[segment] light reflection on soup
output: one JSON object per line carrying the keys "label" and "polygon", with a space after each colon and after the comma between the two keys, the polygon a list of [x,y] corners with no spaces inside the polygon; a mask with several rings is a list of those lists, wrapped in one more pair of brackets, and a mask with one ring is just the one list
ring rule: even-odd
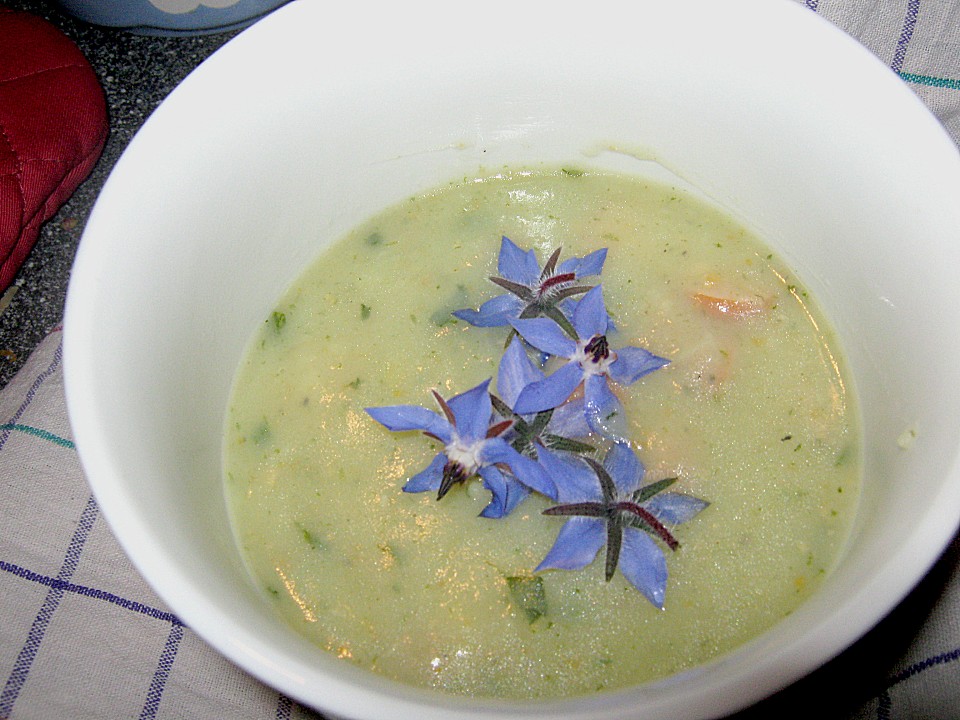
{"label": "light reflection on soup", "polygon": [[[225,486],[239,544],[256,581],[287,620],[321,647],[349,661],[407,683],[468,695],[525,698],[570,696],[655,679],[704,662],[734,648],[788,615],[816,588],[838,559],[856,510],[860,479],[859,417],[841,351],[815,303],[787,268],[756,238],[724,214],[675,188],[617,175],[547,171],[510,173],[448,185],[385,210],[326,251],[292,286],[259,329],[239,370],[225,428]],[[402,493],[402,485],[434,457],[440,445],[417,433],[391,433],[368,417],[363,407],[396,404],[432,405],[431,388],[450,398],[495,375],[506,332],[469,326],[449,314],[503,292],[491,284],[502,234],[537,253],[541,262],[559,245],[565,258],[609,248],[602,277],[607,308],[617,324],[616,345],[640,345],[672,362],[619,393],[631,423],[633,444],[647,468],[646,482],[676,475],[675,490],[709,500],[710,507],[674,531],[682,547],[667,554],[669,576],[664,610],[657,610],[618,573],[604,581],[603,552],[586,570],[542,572],[536,612],[530,612],[527,580],[551,546],[564,519],[540,514],[551,502],[533,495],[504,520],[479,518],[490,494],[475,479],[437,502],[434,495]]]}

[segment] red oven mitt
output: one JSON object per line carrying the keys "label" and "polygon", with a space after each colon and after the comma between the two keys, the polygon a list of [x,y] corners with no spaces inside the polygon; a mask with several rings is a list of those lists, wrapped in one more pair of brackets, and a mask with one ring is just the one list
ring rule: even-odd
{"label": "red oven mitt", "polygon": [[109,128],[103,91],[90,65],[77,47],[55,27],[42,18],[0,6],[0,293],[9,286],[37,238],[42,223],[51,217],[87,176],[100,156]]}

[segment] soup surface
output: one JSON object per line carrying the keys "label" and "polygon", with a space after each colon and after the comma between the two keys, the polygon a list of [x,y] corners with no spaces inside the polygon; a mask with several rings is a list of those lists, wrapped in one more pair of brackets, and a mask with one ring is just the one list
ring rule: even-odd
{"label": "soup surface", "polygon": [[[709,660],[752,638],[792,612],[833,568],[854,518],[860,483],[858,415],[841,352],[816,304],[776,255],[727,215],[675,188],[629,177],[559,170],[506,173],[445,186],[387,209],[332,246],[289,289],[259,328],[239,369],[225,429],[225,486],[238,540],[255,580],[292,626],[338,657],[407,683],[459,694],[521,698],[570,696],[656,679]],[[420,432],[389,432],[363,408],[410,403],[436,410],[431,390],[448,399],[496,376],[509,328],[475,327],[450,315],[504,293],[493,284],[501,235],[536,253],[541,264],[560,246],[561,260],[608,248],[601,281],[607,309],[616,326],[610,344],[642,346],[671,363],[616,391],[626,410],[631,444],[646,467],[645,483],[676,476],[671,490],[704,499],[710,506],[672,530],[681,547],[664,551],[669,572],[663,610],[653,605],[618,572],[606,581],[603,550],[584,570],[534,570],[552,547],[565,518],[541,514],[555,502],[534,493],[503,519],[479,517],[491,497],[478,478],[454,487],[438,502],[435,492],[403,493],[403,487],[443,446]]]}

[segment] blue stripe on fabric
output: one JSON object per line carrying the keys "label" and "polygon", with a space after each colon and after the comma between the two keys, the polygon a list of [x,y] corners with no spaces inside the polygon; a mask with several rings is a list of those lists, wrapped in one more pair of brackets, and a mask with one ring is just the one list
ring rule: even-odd
{"label": "blue stripe on fabric", "polygon": [[886,688],[878,695],[877,720],[890,720],[892,712],[893,704],[890,689],[910,679],[931,668],[960,660],[960,646],[951,651],[929,657],[906,668],[895,675],[888,683]]}
{"label": "blue stripe on fabric", "polygon": [[[30,628],[26,641],[19,652],[11,672],[0,695],[0,717],[10,717],[17,699],[26,681],[35,658],[42,642],[51,618],[58,608],[69,581],[79,561],[83,547],[99,514],[94,498],[90,496],[78,522],[60,570],[55,578],[50,578],[49,589],[46,597]],[[5,570],[7,563],[3,563],[0,567]]]}
{"label": "blue stripe on fabric", "polygon": [[903,25],[900,36],[897,43],[891,67],[897,73],[901,72],[907,49],[912,39],[917,20],[920,10],[920,0],[909,0]]}
{"label": "blue stripe on fabric", "polygon": [[8,424],[0,425],[0,432],[7,431],[16,431],[31,435],[53,443],[69,449],[74,449],[75,445],[72,441],[54,434],[42,429],[26,425],[10,423]]}
{"label": "blue stripe on fabric", "polygon": [[154,673],[144,706],[140,715],[140,720],[155,720],[165,687],[174,663],[179,647],[184,635],[184,626],[177,621],[172,626],[156,669]]}
{"label": "blue stripe on fabric", "polygon": [[811,10],[815,12],[818,10],[819,0],[806,0],[806,7]]}
{"label": "blue stripe on fabric", "polygon": [[290,720],[292,716],[293,704],[292,700],[288,697],[282,694],[279,694],[276,712],[276,720]]}
{"label": "blue stripe on fabric", "polygon": [[908,667],[895,675],[888,685],[889,688],[913,677],[930,668],[960,660],[960,648],[955,648],[954,650],[927,658]]}
{"label": "blue stripe on fabric", "polygon": [[42,640],[45,631],[62,595],[62,591],[52,590],[47,596],[29,631],[26,641],[17,657],[0,697],[0,717],[6,718],[11,717],[14,705],[25,682]]}
{"label": "blue stripe on fabric", "polygon": [[[57,369],[60,365],[62,360],[62,341],[55,350],[53,358],[47,368],[38,375],[31,386],[28,390],[20,406],[9,421],[10,425],[15,425],[20,418],[21,418],[35,398],[38,391],[43,384]],[[2,450],[12,431],[10,430],[0,430],[0,450]]]}
{"label": "blue stripe on fabric", "polygon": [[897,73],[904,81],[921,85],[951,89],[960,89],[960,80],[921,75],[903,72]]}
{"label": "blue stripe on fabric", "polygon": [[79,520],[73,536],[67,549],[62,567],[57,576],[57,580],[67,581],[73,574],[79,562],[84,546],[99,515],[99,509],[93,496],[90,495]]}
{"label": "blue stripe on fabric", "polygon": [[111,603],[125,609],[159,620],[169,622],[175,625],[182,626],[183,622],[172,613],[165,611],[97,589],[64,581],[57,578],[42,575],[5,561],[0,561],[0,571],[7,572],[23,579],[47,586],[53,591],[72,593]]}
{"label": "blue stripe on fabric", "polygon": [[877,716],[877,720],[890,720],[890,715],[892,706],[892,702],[888,691],[884,690],[881,694],[878,699]]}

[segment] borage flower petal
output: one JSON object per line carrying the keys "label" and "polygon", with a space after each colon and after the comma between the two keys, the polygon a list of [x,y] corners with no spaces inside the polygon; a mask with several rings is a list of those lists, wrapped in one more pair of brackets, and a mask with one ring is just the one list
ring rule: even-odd
{"label": "borage flower petal", "polygon": [[668,571],[664,554],[656,543],[646,532],[627,526],[623,531],[623,535],[619,566],[620,571],[632,585],[636,588],[658,609],[662,609],[664,605],[666,584],[668,576]]}
{"label": "borage flower petal", "polygon": [[511,325],[530,345],[551,355],[564,358],[572,358],[577,350],[577,342],[569,337],[556,322],[547,318],[531,318],[512,321]]}
{"label": "borage flower petal", "polygon": [[639,488],[645,473],[644,465],[627,443],[614,443],[608,451],[604,459],[603,464],[614,483],[617,493],[623,496],[627,496]]}
{"label": "borage flower petal", "polygon": [[408,480],[402,488],[404,492],[415,493],[430,491],[438,491],[442,480],[443,472],[445,466],[447,462],[447,456],[443,453],[438,453],[426,468],[413,476]]}
{"label": "borage flower petal", "polygon": [[628,437],[628,427],[626,415],[619,398],[611,391],[606,377],[602,375],[589,375],[584,382],[584,394],[585,402],[584,409],[586,420],[593,431],[604,436],[617,441],[626,441]]}
{"label": "borage flower petal", "polygon": [[558,268],[558,272],[564,274],[569,273],[573,273],[579,278],[600,275],[607,255],[607,248],[602,248],[588,254],[582,258],[573,257],[561,262]]}
{"label": "borage flower petal", "polygon": [[603,521],[585,517],[573,517],[567,521],[560,531],[553,546],[541,563],[535,568],[534,572],[550,569],[577,570],[586,566],[592,562],[606,541],[606,532]]}
{"label": "borage flower petal", "polygon": [[553,410],[550,421],[544,434],[545,443],[549,446],[552,441],[547,435],[558,436],[562,438],[586,438],[592,430],[586,420],[585,409],[585,399],[581,396],[574,396],[558,407]]}
{"label": "borage flower petal", "polygon": [[544,378],[544,373],[532,363],[522,344],[517,337],[513,337],[500,360],[497,378],[497,394],[509,407],[515,411],[515,404],[522,390],[527,386]]}
{"label": "borage flower petal", "polygon": [[582,501],[593,501],[598,502],[602,500],[602,494],[596,476],[584,462],[578,458],[563,454],[557,453],[545,448],[540,448],[538,452],[538,460],[553,481],[557,489],[557,501],[563,503],[570,503]]}
{"label": "borage flower petal", "polygon": [[388,406],[365,408],[366,412],[375,420],[392,431],[402,432],[403,431],[420,430],[446,443],[450,442],[452,435],[452,426],[447,420],[436,413],[420,406],[405,405]]}
{"label": "borage flower petal", "polygon": [[583,375],[581,369],[574,363],[568,363],[544,379],[528,386],[521,392],[513,409],[520,415],[539,412],[556,408],[568,400],[581,383]]}
{"label": "borage flower petal", "polygon": [[573,314],[572,322],[580,339],[587,340],[598,335],[605,335],[608,328],[608,316],[602,294],[602,287],[598,285],[585,294],[577,304]]}
{"label": "borage flower petal", "polygon": [[500,471],[496,466],[486,466],[480,468],[479,473],[483,481],[483,486],[491,492],[493,498],[480,514],[482,517],[498,519],[506,516],[523,500],[531,493],[530,489],[518,481],[512,476]]}
{"label": "borage flower petal", "polygon": [[646,375],[669,364],[669,360],[656,355],[643,348],[632,346],[621,347],[616,352],[616,360],[607,367],[608,376],[617,383],[623,385],[630,385]]}
{"label": "borage flower petal", "polygon": [[524,251],[507,237],[502,235],[500,249],[498,257],[498,272],[501,277],[511,281],[530,286],[538,281],[541,271],[534,250],[528,250]]}
{"label": "borage flower petal", "polygon": [[707,501],[685,494],[673,492],[662,492],[649,500],[644,504],[656,517],[664,522],[672,524],[681,524],[690,520],[709,505]]}
{"label": "borage flower petal", "polygon": [[453,316],[477,327],[500,327],[508,325],[511,320],[518,317],[523,308],[523,302],[513,294],[505,294],[496,296],[485,302],[476,310],[469,308],[453,311]]}
{"label": "borage flower petal", "polygon": [[485,439],[490,425],[492,407],[488,391],[490,380],[488,379],[475,387],[450,399],[447,403],[455,418],[454,423],[456,433],[462,442],[469,443]]}

